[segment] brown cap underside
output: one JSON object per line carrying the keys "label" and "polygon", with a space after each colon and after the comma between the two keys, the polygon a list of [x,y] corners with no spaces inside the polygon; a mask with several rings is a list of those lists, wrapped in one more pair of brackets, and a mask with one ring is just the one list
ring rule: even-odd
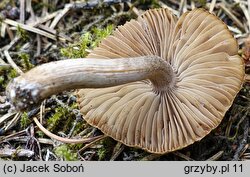
{"label": "brown cap underside", "polygon": [[155,93],[152,88],[152,84],[148,81],[135,82],[118,86],[100,89],[82,89],[78,91],[78,100],[81,112],[88,123],[98,128],[106,134],[119,141],[129,146],[138,147],[154,153],[164,153],[176,150],[189,145],[203,138],[220,123],[242,85],[244,74],[244,66],[242,60],[237,54],[238,50],[236,41],[232,36],[224,23],[215,16],[201,9],[196,9],[181,16],[179,20],[167,9],[153,9],[146,12],[136,20],[132,20],[124,25],[117,28],[113,34],[102,41],[99,47],[95,48],[87,58],[108,58],[133,57],[147,55],[156,55],[166,60],[173,68],[175,72],[177,81],[175,87],[171,89],[167,89],[160,93]]}

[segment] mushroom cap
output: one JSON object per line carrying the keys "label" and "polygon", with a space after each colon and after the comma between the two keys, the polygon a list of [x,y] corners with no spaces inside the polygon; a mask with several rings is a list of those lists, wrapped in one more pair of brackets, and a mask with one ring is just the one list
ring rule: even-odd
{"label": "mushroom cap", "polygon": [[139,81],[113,87],[96,89],[82,89],[78,91],[78,101],[81,112],[88,123],[115,139],[129,146],[141,148],[154,153],[164,153],[183,148],[201,139],[218,126],[240,89],[242,85],[244,77],[244,65],[241,57],[237,55],[238,49],[238,45],[225,24],[221,20],[215,16],[202,9],[198,9],[185,13],[178,20],[168,9],[153,9],[147,11],[136,20],[132,20],[124,25],[117,28],[112,35],[103,40],[100,45],[89,54],[87,58],[110,58],[133,57],[147,55],[158,55],[171,65],[176,75],[176,83],[174,88],[167,88],[163,91],[159,92],[155,92],[153,88],[152,83],[148,80]]}

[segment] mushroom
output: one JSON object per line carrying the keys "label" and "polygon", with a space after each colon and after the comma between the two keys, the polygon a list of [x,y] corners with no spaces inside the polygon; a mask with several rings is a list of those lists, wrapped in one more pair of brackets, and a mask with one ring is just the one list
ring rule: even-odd
{"label": "mushroom", "polygon": [[215,16],[202,9],[196,9],[184,14],[178,19],[168,9],[152,9],[147,11],[136,20],[132,20],[124,25],[120,26],[84,59],[71,59],[53,62],[39,66],[16,78],[8,86],[8,96],[17,109],[21,110],[33,107],[49,96],[70,89],[78,89],[77,94],[80,111],[87,122],[91,125],[98,128],[107,135],[129,146],[138,147],[153,153],[166,153],[185,147],[201,139],[218,126],[242,86],[245,74],[243,61],[238,54],[238,45],[225,24]]}

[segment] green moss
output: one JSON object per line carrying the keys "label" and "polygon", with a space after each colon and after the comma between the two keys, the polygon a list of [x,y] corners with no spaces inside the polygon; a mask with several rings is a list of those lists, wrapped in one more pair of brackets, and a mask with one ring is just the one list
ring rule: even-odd
{"label": "green moss", "polygon": [[37,136],[41,138],[43,138],[45,136],[44,132],[43,132],[39,130],[37,131],[36,132]]}
{"label": "green moss", "polygon": [[55,130],[65,118],[68,113],[67,109],[62,107],[58,107],[55,109],[55,113],[48,119],[48,125],[47,129],[51,131]]}
{"label": "green moss", "polygon": [[153,8],[158,8],[162,7],[159,5],[159,1],[157,0],[139,0],[141,1],[137,1],[137,3],[146,5],[150,5],[152,9]]}
{"label": "green moss", "polygon": [[0,73],[1,74],[0,79],[0,90],[3,89],[5,89],[10,80],[16,77],[17,77],[18,74],[17,74],[16,70],[12,69],[8,69],[3,71]]}
{"label": "green moss", "polygon": [[28,115],[27,112],[24,112],[21,117],[20,124],[21,124],[21,128],[23,128],[23,129],[27,127],[30,123],[31,122],[29,118],[28,119]]}
{"label": "green moss", "polygon": [[92,49],[98,45],[102,39],[106,37],[111,34],[114,28],[114,26],[112,25],[108,25],[106,28],[102,29],[97,28],[93,28],[90,32],[86,32],[85,34],[81,36],[80,40],[75,43],[68,46],[69,47],[63,48],[61,50],[61,54],[66,57],[69,58],[82,58],[86,57],[88,53],[87,49]]}
{"label": "green moss", "polygon": [[26,53],[22,53],[18,55],[21,60],[21,64],[23,67],[25,71],[27,71],[34,67],[34,66],[35,65],[31,64],[30,59],[30,55]]}
{"label": "green moss", "polygon": [[206,5],[207,1],[205,0],[193,0],[196,4],[197,2],[197,6],[200,7],[206,8]]}
{"label": "green moss", "polygon": [[16,70],[15,69],[11,69],[8,73],[7,75],[8,79],[11,79],[17,77],[18,74]]}
{"label": "green moss", "polygon": [[76,161],[78,160],[77,155],[77,153],[72,151],[68,146],[64,144],[65,145],[58,146],[55,150],[55,154],[60,157],[64,159],[66,161]]}
{"label": "green moss", "polygon": [[18,36],[20,36],[23,41],[27,41],[29,38],[28,33],[18,25],[17,28],[17,32]]}
{"label": "green moss", "polygon": [[93,40],[91,46],[91,48],[93,48],[97,46],[98,46],[98,45],[101,41],[103,39],[111,34],[114,29],[114,26],[112,25],[108,25],[106,28],[102,29],[97,28],[93,28]]}
{"label": "green moss", "polygon": [[63,56],[70,58],[82,58],[86,56],[87,54],[86,48],[87,49],[88,49],[88,45],[89,47],[91,41],[91,37],[90,33],[86,33],[79,39],[81,40],[77,42],[73,44],[72,44],[65,48],[62,48],[60,51]]}
{"label": "green moss", "polygon": [[0,85],[4,85],[4,77],[2,76],[0,76]]}
{"label": "green moss", "polygon": [[115,146],[116,142],[112,139],[108,137],[108,138],[103,139],[100,143],[102,146],[103,147],[99,148],[97,153],[98,155],[98,160],[103,160],[110,159],[110,157]]}

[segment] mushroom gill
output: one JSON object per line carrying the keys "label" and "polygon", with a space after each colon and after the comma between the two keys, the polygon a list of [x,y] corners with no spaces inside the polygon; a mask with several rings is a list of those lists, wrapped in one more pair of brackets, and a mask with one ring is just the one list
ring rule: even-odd
{"label": "mushroom gill", "polygon": [[85,120],[90,124],[100,129],[106,134],[123,143],[129,146],[139,147],[151,152],[158,153],[163,153],[173,151],[185,147],[202,138],[219,125],[225,114],[231,105],[236,95],[242,86],[244,74],[244,66],[242,60],[237,54],[238,50],[236,41],[232,36],[224,23],[215,16],[201,9],[197,9],[187,13],[183,14],[179,20],[166,9],[154,9],[146,12],[136,20],[132,20],[123,26],[118,27],[113,34],[102,41],[99,47],[95,48],[89,55],[88,58],[120,58],[153,55],[159,56],[172,66],[176,82],[174,87],[165,87],[158,92],[153,89],[157,86],[146,80],[108,88],[94,89],[81,89],[78,93],[78,100],[81,112]]}
{"label": "mushroom gill", "polygon": [[224,23],[215,16],[201,9],[196,9],[182,15],[178,20],[168,9],[153,9],[147,11],[136,20],[132,20],[124,25],[117,28],[112,35],[103,40],[100,45],[91,52],[86,59],[66,60],[39,66],[13,80],[8,87],[8,94],[14,105],[19,109],[25,109],[39,103],[42,99],[66,89],[81,88],[77,93],[80,110],[85,120],[90,124],[115,139],[129,146],[138,147],[154,153],[164,153],[183,148],[201,139],[218,126],[240,89],[244,79],[244,65],[241,58],[237,55],[238,50],[236,41],[232,36]]}

